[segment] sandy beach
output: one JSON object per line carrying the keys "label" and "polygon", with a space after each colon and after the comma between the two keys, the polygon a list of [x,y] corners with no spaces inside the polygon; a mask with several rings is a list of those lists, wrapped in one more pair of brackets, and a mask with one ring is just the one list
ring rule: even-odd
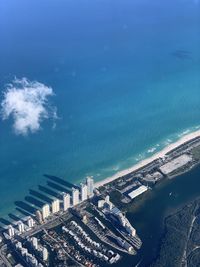
{"label": "sandy beach", "polygon": [[143,160],[139,162],[133,166],[124,170],[118,172],[112,176],[109,177],[103,180],[96,183],[95,182],[95,187],[97,188],[115,180],[119,178],[135,171],[143,167],[153,161],[159,158],[164,158],[167,153],[181,145],[197,137],[200,137],[200,130],[193,132],[185,135],[175,142],[170,144],[160,151],[156,153],[150,157]]}

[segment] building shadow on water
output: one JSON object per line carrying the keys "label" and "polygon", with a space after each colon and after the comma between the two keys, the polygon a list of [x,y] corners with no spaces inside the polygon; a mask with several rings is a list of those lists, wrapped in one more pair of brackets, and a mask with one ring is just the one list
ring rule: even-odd
{"label": "building shadow on water", "polygon": [[0,223],[6,226],[14,224],[12,222],[4,218],[0,218]]}
{"label": "building shadow on water", "polygon": [[26,195],[25,200],[31,204],[32,206],[32,204],[37,207],[42,208],[42,207],[45,203],[31,196],[27,196]]}
{"label": "building shadow on water", "polygon": [[16,215],[12,213],[9,213],[8,216],[12,219],[10,220],[18,221],[22,219]]}
{"label": "building shadow on water", "polygon": [[19,212],[24,216],[30,216],[33,214],[31,213],[30,213],[20,208],[16,207],[16,211]]}
{"label": "building shadow on water", "polygon": [[44,174],[45,177],[52,180],[53,181],[64,186],[70,188],[68,189],[72,189],[74,186],[74,188],[78,188],[78,186],[63,179],[62,178],[47,174]]}
{"label": "building shadow on water", "polygon": [[171,53],[172,56],[176,58],[181,60],[192,59],[192,55],[190,51],[179,49],[176,50]]}
{"label": "building shadow on water", "polygon": [[38,187],[40,191],[41,191],[47,194],[53,196],[51,197],[55,197],[58,198],[60,194],[59,193],[48,188],[44,186],[39,185]]}
{"label": "building shadow on water", "polygon": [[35,208],[23,201],[15,201],[15,205],[19,208],[23,210],[27,211],[27,212],[32,214],[36,212],[36,208]]}
{"label": "building shadow on water", "polygon": [[61,186],[49,181],[47,181],[47,185],[52,188],[58,190],[56,191],[71,193],[71,190],[69,190]]}
{"label": "building shadow on water", "polygon": [[[19,213],[16,215],[13,213],[9,213],[8,215],[12,222],[13,221],[18,221],[22,218],[19,216],[29,216],[34,215],[37,210],[43,207],[44,204],[48,203],[52,203],[54,197],[55,198],[61,199],[62,197],[61,192],[63,192],[71,194],[71,189],[74,188],[79,188],[80,187],[59,177],[47,174],[44,174],[45,177],[48,178],[46,186],[40,185],[38,185],[38,190],[29,189],[29,195],[24,198],[25,201],[15,201],[14,203],[16,207],[15,206],[15,210]],[[12,224],[13,223],[8,220],[3,218],[0,218],[0,224],[8,225]],[[0,231],[2,227],[0,225]]]}
{"label": "building shadow on water", "polygon": [[50,203],[52,202],[52,198],[49,197],[37,191],[30,189],[29,192],[32,196],[36,197],[45,202]]}

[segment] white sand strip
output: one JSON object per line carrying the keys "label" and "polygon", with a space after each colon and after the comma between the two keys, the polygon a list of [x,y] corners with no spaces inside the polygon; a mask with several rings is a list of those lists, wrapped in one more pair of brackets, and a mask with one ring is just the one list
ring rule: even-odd
{"label": "white sand strip", "polygon": [[200,130],[193,132],[186,135],[182,137],[177,141],[167,146],[162,150],[161,151],[156,153],[150,157],[146,159],[139,162],[133,166],[129,168],[118,172],[112,176],[105,179],[96,183],[95,184],[96,189],[97,188],[115,180],[119,178],[135,171],[143,167],[153,161],[159,158],[163,158],[167,153],[174,149],[195,138],[200,137]]}

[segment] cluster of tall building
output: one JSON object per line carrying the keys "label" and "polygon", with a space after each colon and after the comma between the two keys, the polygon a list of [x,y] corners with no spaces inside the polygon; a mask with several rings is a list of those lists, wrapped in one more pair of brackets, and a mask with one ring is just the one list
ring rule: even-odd
{"label": "cluster of tall building", "polygon": [[40,257],[42,260],[44,262],[48,260],[48,252],[47,248],[38,243],[38,239],[35,237],[33,237],[29,239],[29,241],[32,247]]}
{"label": "cluster of tall building", "polygon": [[112,219],[113,216],[114,220],[117,220],[121,226],[125,228],[125,229],[130,235],[134,237],[136,235],[136,231],[134,227],[131,224],[124,214],[116,207],[113,204],[110,200],[109,196],[107,196],[106,195],[105,200],[101,199],[98,201],[98,208],[103,209],[104,209],[105,213],[109,214]]}
{"label": "cluster of tall building", "polygon": [[[51,204],[51,209],[49,204],[45,204],[42,208],[42,215],[41,217],[39,213],[36,214],[37,218],[38,216],[39,221],[45,220],[51,213],[54,214],[60,211],[60,204],[61,204],[59,199],[54,199]],[[63,198],[64,200],[64,195]]]}
{"label": "cluster of tall building", "polygon": [[35,224],[35,222],[32,217],[29,216],[26,221],[25,223],[21,221],[18,221],[15,226],[15,228],[13,225],[9,225],[8,228],[8,234],[11,239],[16,233],[17,233],[21,234],[26,231],[33,227]]}
{"label": "cluster of tall building", "polygon": [[[73,207],[93,196],[94,186],[94,179],[91,177],[87,177],[85,183],[81,183],[79,189],[77,186],[76,188],[72,188],[72,192],[71,194],[67,193],[62,193],[62,201],[58,199],[54,199],[51,204],[52,205],[46,204],[42,207],[41,211],[39,210],[36,211],[36,216],[37,220],[41,223],[43,222],[52,214],[58,213],[62,208],[63,211],[67,211],[70,207]],[[16,233],[21,234],[34,226],[35,222],[32,217],[28,217],[26,223],[22,222],[23,221],[18,221],[15,226],[9,225],[8,228],[8,234],[10,238],[14,237]]]}
{"label": "cluster of tall building", "polygon": [[36,216],[39,222],[41,223],[52,214],[59,212],[61,209],[61,203],[62,205],[62,210],[65,211],[69,208],[75,206],[93,196],[94,186],[94,179],[91,177],[87,177],[85,183],[81,183],[79,188],[72,188],[72,192],[71,195],[68,193],[62,193],[62,202],[58,199],[53,200],[50,207],[50,205],[49,204],[45,204],[42,208],[41,212],[39,211],[36,212]]}
{"label": "cluster of tall building", "polygon": [[27,263],[28,266],[33,267],[42,267],[44,266],[40,263],[39,263],[37,259],[34,255],[30,254],[27,248],[23,247],[21,242],[17,242],[15,245],[15,248],[17,252],[22,256]]}
{"label": "cluster of tall building", "polygon": [[[44,263],[45,262],[48,260],[48,252],[47,248],[38,243],[38,239],[36,237],[32,237],[27,239],[29,242],[32,248],[33,254],[29,253],[28,249],[25,247],[23,247],[22,243],[13,239],[13,245],[15,249],[20,255],[26,262],[28,266],[33,267],[44,267],[44,265],[39,262],[40,261]],[[10,225],[8,229],[8,233],[10,237],[13,237],[14,236],[16,232],[14,227]],[[17,230],[23,232],[25,231],[25,226],[21,221],[17,223],[19,229]],[[29,221],[31,224],[32,226],[32,222],[30,219]]]}

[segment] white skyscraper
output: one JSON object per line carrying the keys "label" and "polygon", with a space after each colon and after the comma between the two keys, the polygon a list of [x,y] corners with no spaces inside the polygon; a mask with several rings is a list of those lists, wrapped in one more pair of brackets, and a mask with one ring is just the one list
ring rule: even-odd
{"label": "white skyscraper", "polygon": [[87,199],[88,195],[88,188],[86,184],[81,183],[80,185],[81,187],[81,201],[85,201]]}
{"label": "white skyscraper", "polygon": [[52,213],[56,213],[60,211],[60,200],[59,199],[55,199],[52,203]]}
{"label": "white skyscraper", "polygon": [[74,188],[72,188],[72,205],[75,206],[78,204],[79,204],[79,190]]}
{"label": "white skyscraper", "polygon": [[36,248],[34,249],[38,250],[38,239],[36,237],[32,237],[31,240],[31,241],[33,248]]}
{"label": "white skyscraper", "polygon": [[38,209],[36,212],[36,217],[39,223],[42,223],[43,218],[41,213]]}
{"label": "white skyscraper", "polygon": [[12,237],[15,235],[15,230],[12,225],[9,225],[8,228],[8,234],[11,238]]}
{"label": "white skyscraper", "polygon": [[92,197],[93,196],[94,186],[94,181],[93,177],[89,177],[89,175],[86,179],[86,181],[88,192],[88,197]]}
{"label": "white skyscraper", "polygon": [[42,254],[43,261],[47,261],[48,257],[48,251],[46,247],[43,247]]}
{"label": "white skyscraper", "polygon": [[21,234],[22,233],[25,231],[24,223],[21,221],[20,220],[17,224],[18,226],[18,230]]}
{"label": "white skyscraper", "polygon": [[47,218],[50,214],[50,206],[47,204],[45,204],[42,208],[42,216],[43,220]]}
{"label": "white skyscraper", "polygon": [[63,193],[63,208],[65,212],[70,206],[70,195],[66,193]]}
{"label": "white skyscraper", "polygon": [[34,221],[32,217],[28,217],[27,222],[28,227],[31,228],[34,226]]}

